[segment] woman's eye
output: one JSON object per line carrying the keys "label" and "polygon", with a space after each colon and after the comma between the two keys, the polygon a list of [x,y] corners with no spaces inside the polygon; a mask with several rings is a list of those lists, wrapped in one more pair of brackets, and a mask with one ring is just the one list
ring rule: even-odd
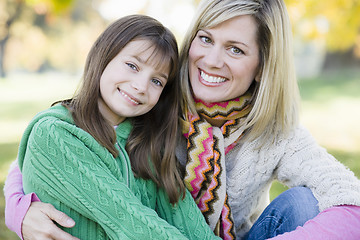
{"label": "woman's eye", "polygon": [[138,70],[137,66],[131,63],[126,63],[131,69],[137,71]]}
{"label": "woman's eye", "polygon": [[161,86],[162,88],[163,85],[161,81],[157,79],[152,79],[152,82],[158,86]]}
{"label": "woman's eye", "polygon": [[205,43],[211,43],[212,42],[210,38],[205,36],[200,36],[200,40]]}
{"label": "woman's eye", "polygon": [[240,48],[236,47],[231,47],[231,52],[235,54],[244,54],[244,53]]}

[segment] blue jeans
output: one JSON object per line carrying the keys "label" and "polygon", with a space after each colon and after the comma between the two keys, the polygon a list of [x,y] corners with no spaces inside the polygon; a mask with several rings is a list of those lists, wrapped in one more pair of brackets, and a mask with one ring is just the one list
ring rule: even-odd
{"label": "blue jeans", "polygon": [[259,217],[245,237],[246,240],[260,240],[270,238],[295,229],[299,226],[303,226],[306,221],[312,219],[319,213],[318,202],[313,195],[310,189],[303,187],[295,187],[284,192],[274,199]]}

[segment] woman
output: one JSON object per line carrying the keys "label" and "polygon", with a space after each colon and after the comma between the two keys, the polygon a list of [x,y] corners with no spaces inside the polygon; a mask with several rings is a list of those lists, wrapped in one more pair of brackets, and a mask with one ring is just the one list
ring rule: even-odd
{"label": "woman", "polygon": [[[178,148],[178,155],[182,164],[186,166],[185,183],[207,220],[210,227],[226,239],[263,239],[273,237],[285,232],[289,232],[318,215],[308,226],[288,234],[284,234],[283,238],[314,239],[336,239],[327,226],[332,221],[336,223],[340,230],[334,234],[344,240],[344,235],[359,237],[360,214],[360,182],[355,176],[319,146],[304,128],[298,124],[298,104],[299,94],[293,64],[291,42],[291,29],[285,5],[282,0],[267,0],[263,1],[249,0],[205,0],[200,3],[195,19],[186,35],[181,53],[181,62],[180,78],[182,82],[183,103],[182,107],[185,117],[183,133],[186,139]],[[280,196],[269,205],[269,189],[274,178],[292,188]],[[307,233],[315,224],[322,226],[323,231],[318,228]],[[350,223],[346,221],[348,213],[353,216]],[[347,230],[343,230],[340,226],[346,226]],[[322,221],[331,218],[329,222]]]}
{"label": "woman", "polygon": [[[183,136],[177,149],[177,156],[186,169],[184,181],[211,228],[224,239],[264,239],[274,237],[274,239],[358,239],[360,235],[360,182],[354,175],[316,143],[307,130],[298,124],[298,102],[299,97],[292,58],[291,37],[291,30],[286,8],[282,0],[204,0],[200,4],[194,20],[186,36],[181,52],[181,68],[180,73],[183,96],[182,106],[183,114]],[[269,204],[269,191],[271,184],[275,178],[291,188],[282,194]]]}

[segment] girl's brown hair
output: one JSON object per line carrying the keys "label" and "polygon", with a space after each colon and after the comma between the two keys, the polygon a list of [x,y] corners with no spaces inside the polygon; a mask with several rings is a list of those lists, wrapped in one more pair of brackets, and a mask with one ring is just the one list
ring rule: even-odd
{"label": "girl's brown hair", "polygon": [[170,64],[169,76],[158,102],[152,110],[145,114],[132,119],[133,129],[128,139],[126,148],[129,155],[133,171],[137,177],[153,180],[156,184],[167,192],[171,203],[176,203],[180,197],[184,195],[185,189],[175,155],[175,150],[178,137],[180,90],[178,76],[178,49],[176,40],[173,34],[158,21],[148,16],[140,15],[132,15],[121,18],[112,24],[101,34],[92,47],[87,58],[81,86],[72,100],[62,102],[70,109],[76,125],[88,132],[101,144],[109,150],[115,158],[119,154],[115,147],[116,135],[113,126],[105,120],[99,110],[98,101],[101,97],[100,90],[100,78],[106,66],[128,43],[134,40],[147,40],[155,50],[150,60],[160,65]]}

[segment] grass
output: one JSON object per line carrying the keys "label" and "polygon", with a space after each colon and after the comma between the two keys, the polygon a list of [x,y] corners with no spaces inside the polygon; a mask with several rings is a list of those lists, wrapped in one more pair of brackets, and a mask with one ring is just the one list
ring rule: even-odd
{"label": "grass", "polygon": [[[327,148],[329,152],[355,172],[356,176],[360,178],[360,128],[358,124],[360,120],[360,72],[345,71],[347,72],[336,72],[325,74],[318,78],[310,79],[305,79],[299,82],[303,108],[301,115],[301,121],[312,133],[321,145]],[[0,185],[2,189],[10,163],[15,159],[20,138],[30,119],[38,112],[46,108],[54,101],[70,97],[76,88],[79,77],[57,74],[45,75],[13,75],[6,79],[0,79],[0,100],[1,104],[0,113]],[[15,234],[8,230],[4,223],[4,197],[1,190],[0,197],[0,240],[9,240],[18,239]],[[271,200],[287,188],[275,181],[271,189]]]}

